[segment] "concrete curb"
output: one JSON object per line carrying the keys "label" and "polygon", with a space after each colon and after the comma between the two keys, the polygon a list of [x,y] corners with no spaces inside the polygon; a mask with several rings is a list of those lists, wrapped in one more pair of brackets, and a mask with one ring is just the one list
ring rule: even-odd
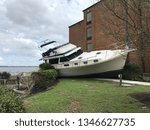
{"label": "concrete curb", "polygon": [[[125,84],[138,85],[149,86],[150,88],[150,82],[146,82],[136,81],[126,80],[122,80],[122,83]],[[119,84],[120,80],[118,79],[106,79],[100,78],[96,78],[97,80],[106,81],[118,82]]]}

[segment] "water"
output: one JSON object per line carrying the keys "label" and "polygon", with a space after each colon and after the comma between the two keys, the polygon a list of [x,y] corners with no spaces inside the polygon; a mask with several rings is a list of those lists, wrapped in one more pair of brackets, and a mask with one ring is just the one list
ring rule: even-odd
{"label": "water", "polygon": [[0,72],[5,72],[3,71],[8,72],[12,75],[16,75],[22,72],[30,72],[38,70],[38,67],[36,66],[3,66],[5,67],[1,66],[0,67]]}

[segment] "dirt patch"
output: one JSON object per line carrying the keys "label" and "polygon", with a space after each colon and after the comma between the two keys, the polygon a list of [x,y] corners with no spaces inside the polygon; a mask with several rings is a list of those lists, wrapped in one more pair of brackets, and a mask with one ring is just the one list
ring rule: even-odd
{"label": "dirt patch", "polygon": [[129,95],[133,98],[134,98],[142,103],[147,107],[150,109],[150,92],[144,92],[142,93],[134,93]]}
{"label": "dirt patch", "polygon": [[73,99],[71,103],[69,108],[69,112],[76,113],[80,111],[78,110],[79,108],[79,101],[78,101],[75,99]]}
{"label": "dirt patch", "polygon": [[65,93],[63,92],[59,92],[58,95],[61,96],[65,96]]}
{"label": "dirt patch", "polygon": [[28,107],[32,104],[28,101],[26,100],[25,100],[23,102],[23,106]]}

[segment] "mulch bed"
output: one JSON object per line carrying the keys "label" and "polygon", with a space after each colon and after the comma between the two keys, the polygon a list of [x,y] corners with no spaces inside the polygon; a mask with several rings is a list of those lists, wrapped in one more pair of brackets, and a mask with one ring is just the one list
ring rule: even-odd
{"label": "mulch bed", "polygon": [[141,93],[134,93],[129,95],[133,98],[134,98],[142,103],[147,107],[150,109],[150,92],[143,92]]}

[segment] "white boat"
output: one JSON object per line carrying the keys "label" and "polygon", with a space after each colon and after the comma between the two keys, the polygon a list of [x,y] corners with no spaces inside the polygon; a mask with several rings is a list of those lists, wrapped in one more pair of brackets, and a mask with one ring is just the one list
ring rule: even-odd
{"label": "white boat", "polygon": [[[99,76],[112,77],[113,77],[115,73],[115,76],[117,76],[118,72],[123,69],[124,66],[127,58],[128,53],[133,50],[126,49],[108,50],[102,50],[87,52],[82,52],[81,48],[71,43],[68,43],[61,45],[49,49],[41,55],[44,57],[42,58],[45,62],[46,63],[50,63],[55,69],[59,71],[60,78],[61,77],[78,77],[80,76],[85,77],[93,75]],[[51,44],[54,44],[55,40],[51,42],[46,43],[40,46],[43,48]]]}

